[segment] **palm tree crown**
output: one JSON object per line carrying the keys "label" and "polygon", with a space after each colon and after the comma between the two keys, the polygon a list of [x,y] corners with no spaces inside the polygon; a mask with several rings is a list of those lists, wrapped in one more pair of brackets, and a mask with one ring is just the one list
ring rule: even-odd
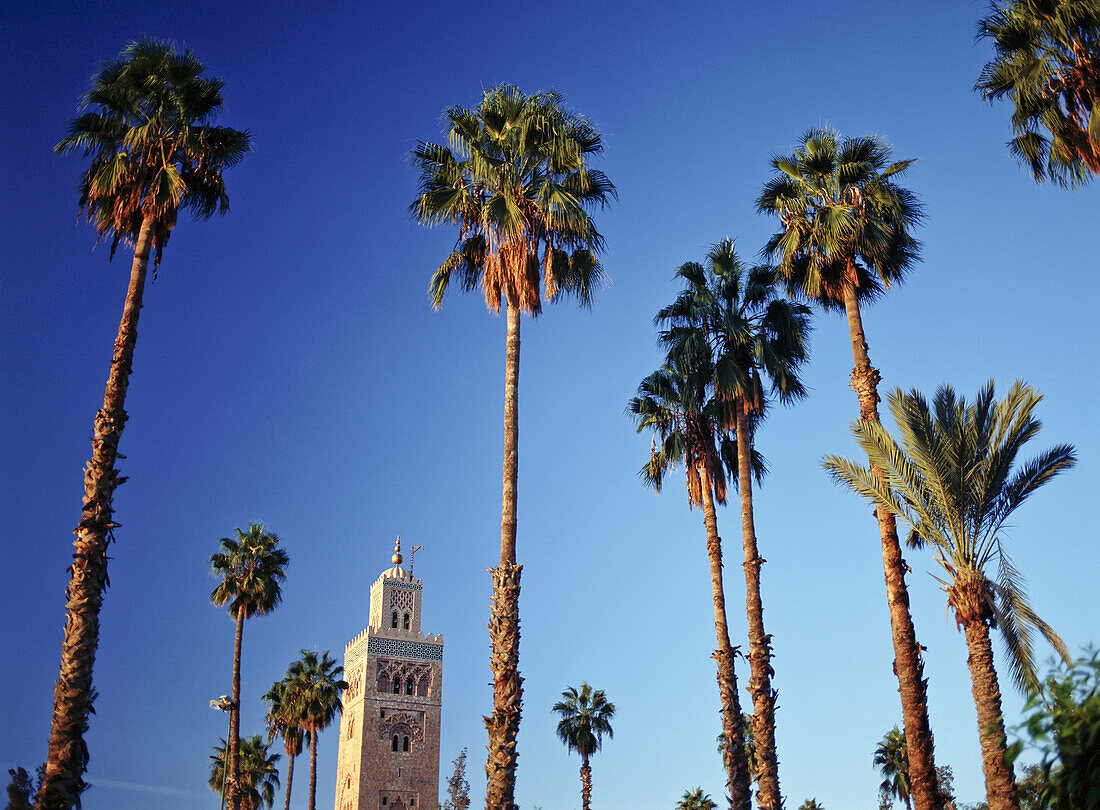
{"label": "palm tree crown", "polygon": [[317,735],[327,727],[342,708],[341,694],[349,685],[340,677],[344,669],[326,651],[319,657],[316,651],[302,649],[300,653],[300,658],[289,666],[285,677],[282,698],[287,718],[303,732],[309,735],[310,747],[310,780],[308,806],[310,810],[314,810],[316,802],[317,762]]}
{"label": "palm tree crown", "polygon": [[783,402],[804,396],[805,392],[796,372],[808,357],[806,341],[809,331],[809,310],[804,306],[791,303],[777,296],[775,268],[767,266],[746,267],[736,252],[733,240],[727,238],[712,246],[704,263],[688,262],[678,268],[675,275],[686,283],[674,303],[661,309],[655,318],[655,324],[666,326],[660,340],[672,357],[688,358],[695,353],[710,354],[713,390],[720,398],[742,400],[748,411],[762,411],[765,399],[763,380],[770,380],[772,393]]}
{"label": "palm tree crown", "polygon": [[993,3],[991,14],[978,23],[978,38],[993,40],[997,57],[985,65],[975,86],[988,102],[1008,96],[1014,104],[1012,125],[1015,136],[1008,144],[1013,155],[1031,170],[1037,182],[1049,178],[1063,186],[1079,186],[1100,171],[1100,131],[1097,127],[1096,105],[1100,102],[1100,7],[1092,0],[1007,0]]}
{"label": "palm tree crown", "polygon": [[603,735],[613,739],[611,721],[615,712],[615,706],[607,700],[603,690],[594,690],[585,681],[579,690],[571,686],[561,694],[564,699],[554,704],[552,711],[561,717],[556,729],[559,739],[566,745],[568,750],[588,756],[601,749]]}
{"label": "palm tree crown", "polygon": [[211,593],[211,600],[215,606],[229,605],[229,614],[235,618],[239,615],[246,619],[258,614],[262,615],[275,609],[282,600],[281,583],[286,580],[284,569],[289,563],[289,557],[283,549],[277,547],[279,540],[275,534],[266,530],[262,524],[251,524],[247,533],[235,528],[236,539],[226,538],[219,540],[221,551],[210,557],[211,573],[223,579]]}
{"label": "palm tree crown", "polygon": [[71,122],[68,136],[55,147],[58,153],[80,151],[92,160],[80,183],[80,205],[102,236],[112,237],[111,255],[122,239],[135,239],[144,221],[151,222],[156,266],[182,206],[201,219],[228,211],[228,198],[221,172],[239,162],[250,149],[250,133],[212,124],[222,108],[222,81],[204,76],[204,64],[189,51],[178,52],[171,44],[147,40],[131,43],[118,60],[106,64],[83,101],[89,109]]}
{"label": "palm tree crown", "polygon": [[708,793],[706,795],[700,786],[693,790],[686,790],[677,805],[676,810],[716,810],[717,805],[711,798]]}
{"label": "palm tree crown", "polygon": [[[239,739],[240,762],[238,779],[240,786],[240,802],[242,810],[257,810],[261,807],[273,807],[276,789],[280,786],[279,773],[275,763],[280,759],[280,754],[269,754],[269,745],[265,744],[259,735]],[[222,739],[211,757],[211,773],[208,784],[215,793],[222,794],[227,778],[227,760],[226,741]]]}
{"label": "palm tree crown", "polygon": [[783,229],[768,241],[765,252],[776,259],[790,289],[827,309],[844,309],[846,292],[861,301],[871,300],[891,285],[900,281],[919,256],[919,244],[909,232],[922,216],[914,194],[892,182],[914,161],[906,160],[889,163],[891,149],[878,137],[841,138],[835,131],[812,128],[801,138],[801,146],[790,156],[773,156],[772,165],[780,173],[766,183],[757,203],[758,211],[779,217]]}
{"label": "palm tree crown", "polygon": [[931,407],[918,390],[905,394],[896,389],[888,400],[900,434],[899,442],[879,424],[860,420],[852,429],[861,447],[868,452],[871,462],[886,472],[885,480],[872,476],[866,468],[834,456],[825,457],[825,467],[836,480],[872,500],[884,504],[910,526],[909,546],[930,545],[948,579],[942,580],[958,625],[977,623],[999,628],[1009,654],[1013,677],[1021,688],[1031,691],[1038,687],[1031,634],[1037,629],[1065,659],[1067,655],[1063,642],[1029,605],[1022,578],[1000,542],[1005,522],[1028,496],[1059,473],[1072,467],[1076,460],[1072,445],[1058,445],[1015,469],[1015,459],[1024,444],[1038,433],[1042,423],[1032,415],[1042,396],[1018,379],[1002,402],[996,402],[991,380],[970,404],[947,384],[938,389]]}
{"label": "palm tree crown", "polygon": [[876,748],[873,758],[873,764],[884,777],[879,789],[882,794],[900,799],[908,809],[911,805],[909,768],[905,733],[895,725],[883,738]]}
{"label": "palm tree crown", "polygon": [[503,294],[509,305],[536,317],[541,311],[540,277],[545,298],[553,299],[560,293],[571,294],[586,305],[602,274],[596,256],[603,244],[588,211],[608,205],[616,190],[603,173],[587,166],[587,157],[603,151],[602,139],[586,118],[563,108],[564,96],[553,90],[529,96],[510,84],[487,90],[476,109],[453,106],[443,113],[449,125],[448,146],[421,142],[412,153],[413,166],[421,172],[419,193],[409,210],[421,225],[458,224],[460,233],[457,246],[431,278],[430,295],[434,306],[438,308],[454,274],[465,291],[481,285],[489,309],[499,311]]}

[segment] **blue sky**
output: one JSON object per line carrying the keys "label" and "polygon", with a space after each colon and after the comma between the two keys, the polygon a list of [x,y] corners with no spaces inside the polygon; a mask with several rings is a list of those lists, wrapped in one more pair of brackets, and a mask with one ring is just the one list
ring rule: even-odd
{"label": "blue sky", "polygon": [[[1009,108],[985,106],[970,89],[990,51],[973,37],[984,3],[608,3],[332,4],[104,3],[4,3],[0,11],[0,57],[7,91],[0,112],[0,408],[5,420],[0,575],[0,768],[36,765],[44,756],[64,611],[64,593],[93,415],[100,403],[129,268],[76,219],[79,158],[52,155],[98,65],[144,35],[189,46],[225,84],[222,123],[254,132],[254,152],[227,176],[232,213],[205,224],[181,219],[145,300],[128,403],[116,532],[97,663],[87,808],[211,808],[206,757],[226,727],[207,701],[229,690],[234,624],[209,602],[208,556],[232,529],[260,519],[281,536],[292,559],[281,608],[245,626],[242,732],[261,731],[260,696],[304,647],[341,652],[366,623],[368,586],[387,565],[395,534],[423,546],[415,565],[425,584],[423,628],[446,637],[441,774],[464,746],[477,807],[490,694],[485,625],[499,537],[504,321],[487,313],[480,295],[454,295],[433,313],[425,289],[455,234],[417,227],[406,214],[417,182],[405,156],[418,140],[438,140],[444,107],[475,104],[482,89],[507,81],[531,92],[554,86],[606,136],[601,167],[618,186],[619,202],[599,216],[610,283],[589,311],[554,305],[523,331],[518,555],[523,565],[521,670],[526,679],[517,797],[521,807],[565,810],[579,806],[578,761],[556,741],[549,709],[564,688],[587,680],[618,705],[614,738],[593,761],[595,807],[670,808],[687,787],[721,796],[713,625],[701,513],[688,511],[679,476],[657,497],[635,477],[649,450],[623,412],[639,381],[659,363],[651,317],[676,294],[672,270],[727,235],[751,259],[775,227],[752,208],[774,153],[789,152],[810,125],[886,137],[898,158],[919,158],[905,180],[926,206],[923,259],[904,284],[863,314],[872,357],[888,389],[952,385],[969,395],[992,376],[1002,391],[1019,376],[1046,394],[1036,450],[1072,441],[1081,461],[1019,511],[1005,541],[1029,579],[1034,606],[1074,648],[1100,640],[1095,578],[1100,562],[1090,510],[1097,476],[1096,253],[1097,191],[1038,187],[1006,154]],[[871,756],[878,738],[900,720],[876,527],[867,506],[830,483],[819,466],[823,453],[857,454],[847,426],[857,413],[844,319],[816,316],[808,401],[773,413],[757,437],[773,471],[756,496],[767,628],[774,637],[781,786],[790,808],[813,796],[833,810],[877,807]],[[912,609],[926,661],[938,763],[952,765],[961,801],[984,795],[965,650],[926,556],[910,552]],[[718,515],[727,543],[727,596],[735,639],[745,639],[736,509]],[[336,734],[322,734],[318,806],[333,804]],[[293,807],[305,807],[307,760],[300,760]],[[1017,723],[1021,701],[1005,681],[1007,722]]]}

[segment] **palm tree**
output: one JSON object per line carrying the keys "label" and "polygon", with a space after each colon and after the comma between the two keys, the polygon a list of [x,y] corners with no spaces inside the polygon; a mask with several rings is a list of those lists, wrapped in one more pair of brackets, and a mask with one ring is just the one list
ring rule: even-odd
{"label": "palm tree", "polygon": [[824,810],[824,806],[817,802],[816,798],[809,798],[800,805],[799,810]]}
{"label": "palm tree", "polygon": [[[757,202],[758,210],[778,217],[783,228],[769,240],[765,251],[778,261],[778,269],[787,279],[789,291],[821,306],[825,310],[845,310],[854,361],[851,384],[859,399],[861,418],[878,422],[878,371],[871,366],[859,308],[901,281],[919,256],[919,245],[909,232],[921,220],[920,208],[912,193],[893,182],[913,161],[889,162],[890,148],[876,137],[842,139],[829,130],[809,130],[792,156],[773,158],[772,165],[780,174],[767,182]],[[942,810],[943,801],[938,792],[922,662],[908,605],[904,563],[893,516],[886,508],[875,511],[879,528],[895,658],[913,785],[913,797],[918,810]]]}
{"label": "palm tree", "polygon": [[725,503],[726,479],[717,444],[731,419],[729,404],[708,395],[708,387],[713,375],[713,366],[708,352],[702,350],[692,354],[669,357],[670,362],[644,379],[627,408],[636,420],[638,432],[650,428],[654,434],[650,460],[640,473],[647,484],[660,493],[667,470],[682,463],[685,469],[689,508],[702,506],[710,567],[717,647],[714,653],[722,711],[723,734],[730,743],[722,752],[733,810],[749,810],[751,805],[749,785],[750,777],[745,754],[742,720],[734,668],[735,650],[730,641],[724,597],[721,539],[718,533],[715,503]]}
{"label": "palm tree", "polygon": [[765,409],[764,380],[770,380],[773,395],[786,402],[806,395],[797,373],[806,360],[809,308],[780,299],[775,269],[765,266],[748,269],[737,254],[732,240],[726,239],[712,246],[704,264],[688,262],[675,273],[687,283],[673,304],[660,310],[655,321],[669,327],[661,339],[671,353],[694,352],[699,342],[706,342],[714,359],[714,394],[732,406],[736,436],[732,456],[740,498],[750,650],[748,657],[751,672],[748,687],[754,704],[752,737],[756,746],[757,801],[762,810],[778,810],[781,806],[775,738],[775,708],[777,693],[771,686],[771,636],[764,631],[760,571],[764,559],[759,555],[754,523],[752,484],[753,428]]}
{"label": "palm tree", "polygon": [[262,698],[268,705],[268,711],[265,720],[268,730],[268,744],[271,744],[277,735],[282,738],[288,759],[285,805],[285,810],[289,810],[295,760],[303,751],[303,734],[290,712],[290,707],[286,705],[287,681],[276,681]]}
{"label": "palm tree", "polygon": [[292,663],[286,673],[283,698],[287,711],[287,715],[302,733],[308,734],[310,743],[310,769],[309,810],[315,810],[316,802],[317,758],[317,735],[329,726],[342,707],[341,693],[349,685],[339,677],[344,670],[326,651],[319,657],[315,651],[302,649],[300,659]]}
{"label": "palm tree", "polygon": [[911,806],[911,795],[908,756],[907,758],[905,733],[895,725],[880,741],[874,753],[873,764],[884,777],[880,787],[880,794],[899,799],[903,802],[908,810]]}
{"label": "palm tree", "polygon": [[[281,757],[277,754],[269,754],[269,745],[265,744],[258,734],[238,741],[240,764],[238,779],[240,787],[240,805],[243,810],[258,810],[262,807],[272,808],[275,797],[275,792],[279,786],[279,773],[275,764]],[[211,757],[211,774],[208,783],[213,791],[224,796],[224,788],[227,783],[226,762],[226,741],[222,739]]]}
{"label": "palm tree", "polygon": [[1042,424],[1032,415],[1042,396],[1018,379],[1002,402],[995,399],[991,380],[970,404],[947,384],[938,388],[931,407],[918,391],[893,391],[888,401],[900,434],[899,442],[878,423],[862,420],[852,430],[878,473],[832,455],[824,463],[834,479],[897,514],[910,527],[909,544],[915,547],[930,545],[945,576],[941,580],[957,624],[965,634],[974,701],[976,705],[988,804],[991,810],[1018,810],[1013,772],[1008,760],[999,686],[990,644],[990,627],[1000,628],[1014,680],[1021,689],[1032,694],[1040,687],[1033,661],[1032,632],[1037,630],[1066,661],[1069,657],[1063,642],[1029,605],[1022,578],[1001,543],[1001,531],[1006,521],[1033,491],[1076,463],[1071,445],[1058,445],[1014,470],[1015,459],[1023,445],[1037,434]]}
{"label": "palm tree", "polygon": [[[747,767],[750,775],[750,782],[756,783],[758,771],[756,756],[756,749],[753,734],[752,714],[742,713],[742,724],[745,754]],[[716,738],[717,751],[724,757],[726,744],[726,738],[724,732],[719,732]]]}
{"label": "palm tree", "polygon": [[568,751],[577,751],[581,757],[581,794],[583,810],[589,810],[591,794],[591,769],[589,763],[590,756],[601,749],[603,735],[613,739],[611,720],[615,712],[615,706],[607,700],[603,690],[594,690],[585,681],[579,691],[571,686],[562,693],[563,700],[554,704],[551,711],[558,714],[561,718],[556,729],[558,737],[566,746]]}
{"label": "palm tree", "polygon": [[709,794],[705,794],[700,786],[693,790],[686,790],[678,804],[676,810],[716,810],[717,804],[710,798]]}
{"label": "palm tree", "polygon": [[114,466],[127,415],[124,409],[150,252],[154,252],[154,273],[182,206],[201,220],[229,209],[222,171],[240,161],[249,149],[249,133],[212,125],[221,108],[221,81],[204,76],[204,66],[191,52],[178,52],[169,44],[146,41],[131,44],[116,61],[106,63],[83,100],[85,111],[71,122],[68,135],[55,147],[58,153],[80,152],[91,161],[80,182],[80,210],[94,223],[99,236],[111,238],[111,257],[121,241],[134,246],[131,274],[102,405],[95,417],[92,456],[84,471],[84,498],[67,591],[66,617],[59,678],[56,683],[45,779],[38,800],[44,808],[67,808],[78,804],[89,753],[84,738],[93,701],[92,673],[99,634],[99,612],[107,580],[107,546],[114,540],[113,491],[126,480]]}
{"label": "palm tree", "polygon": [[475,110],[456,106],[446,109],[448,146],[422,142],[412,153],[413,165],[420,171],[419,193],[409,210],[421,225],[453,224],[459,227],[458,244],[433,275],[430,286],[431,303],[438,309],[453,275],[466,292],[480,285],[490,312],[498,313],[503,300],[507,317],[503,477],[500,566],[491,570],[494,592],[490,624],[491,648],[490,667],[494,675],[494,710],[485,720],[488,734],[486,807],[500,810],[514,808],[516,745],[522,702],[522,679],[518,673],[520,565],[516,564],[516,531],[518,460],[518,382],[521,312],[536,318],[541,312],[542,300],[570,294],[587,307],[603,273],[597,257],[603,242],[588,213],[596,206],[605,207],[616,193],[604,174],[588,167],[587,157],[603,151],[602,139],[586,118],[565,109],[562,95],[553,91],[528,96],[513,86],[501,85],[486,91]]}
{"label": "palm tree", "polygon": [[232,684],[232,706],[230,710],[229,794],[231,807],[238,810],[237,786],[238,770],[238,755],[236,743],[239,736],[240,708],[240,666],[244,621],[255,615],[264,615],[275,609],[281,601],[281,584],[285,579],[284,569],[289,563],[289,557],[283,549],[277,547],[279,540],[275,534],[266,530],[261,523],[250,524],[248,533],[236,528],[236,539],[226,538],[219,540],[221,551],[211,556],[211,574],[223,579],[212,592],[210,597],[213,604],[219,607],[228,605],[228,614],[236,620]]}
{"label": "palm tree", "polygon": [[1096,109],[1100,99],[1100,9],[1094,0],[999,0],[992,4],[991,14],[978,23],[978,38],[993,40],[997,57],[985,65],[975,86],[987,102],[1008,96],[1014,104],[1012,125],[1015,136],[1008,144],[1013,155],[1031,170],[1038,183],[1048,177],[1062,186],[1079,186],[1100,171],[1100,133],[1096,126]]}

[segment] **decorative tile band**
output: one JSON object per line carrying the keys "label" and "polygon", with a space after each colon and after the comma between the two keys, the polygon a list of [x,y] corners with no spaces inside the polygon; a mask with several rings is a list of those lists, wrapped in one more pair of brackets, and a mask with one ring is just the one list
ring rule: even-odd
{"label": "decorative tile band", "polygon": [[367,655],[387,655],[404,658],[412,658],[424,660],[443,661],[443,645],[370,637],[368,641]]}

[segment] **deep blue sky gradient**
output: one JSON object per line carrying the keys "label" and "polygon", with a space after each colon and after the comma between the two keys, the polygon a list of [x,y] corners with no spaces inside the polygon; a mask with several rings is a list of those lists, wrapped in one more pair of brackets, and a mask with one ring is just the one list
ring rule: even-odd
{"label": "deep blue sky gradient", "polygon": [[[1034,605],[1074,648],[1100,639],[1095,577],[1100,561],[1091,511],[1097,477],[1097,191],[1038,187],[1006,154],[1009,109],[984,105],[971,89],[989,48],[972,37],[983,3],[638,2],[318,4],[104,3],[4,3],[0,9],[0,60],[6,87],[0,111],[0,412],[4,415],[0,596],[0,771],[44,758],[81,477],[125,291],[129,257],[122,248],[114,263],[76,213],[80,158],[52,155],[96,69],[136,37],[168,38],[190,47],[225,84],[222,123],[254,132],[254,153],[228,175],[232,213],[205,224],[181,218],[145,300],[127,409],[117,530],[96,666],[87,808],[211,808],[207,755],[226,727],[206,702],[229,689],[233,622],[209,603],[208,556],[233,528],[260,519],[282,536],[291,559],[282,607],[245,627],[243,733],[262,730],[260,696],[304,647],[341,652],[366,623],[368,586],[387,564],[395,534],[424,547],[415,565],[425,584],[423,629],[446,637],[441,776],[466,746],[475,807],[481,800],[487,682],[488,568],[498,556],[504,327],[477,295],[452,295],[439,313],[427,306],[426,282],[453,243],[454,232],[419,228],[406,213],[417,183],[406,156],[419,140],[440,140],[440,112],[450,104],[475,105],[482,89],[508,81],[530,92],[554,86],[606,136],[601,167],[619,187],[619,202],[599,216],[610,282],[589,313],[566,303],[523,325],[519,519],[525,696],[517,799],[522,807],[562,810],[579,806],[578,762],[555,740],[549,708],[564,688],[587,680],[617,703],[616,736],[594,760],[595,807],[668,808],[694,785],[722,797],[712,614],[701,514],[688,511],[679,476],[657,497],[635,477],[650,447],[622,413],[640,380],[659,363],[651,315],[676,294],[672,270],[727,235],[752,259],[776,225],[753,212],[772,154],[789,152],[810,125],[887,137],[899,158],[919,158],[904,181],[925,203],[924,258],[905,283],[864,314],[871,356],[885,383],[930,392],[945,380],[969,395],[992,376],[1002,391],[1019,376],[1046,394],[1036,451],[1061,441],[1076,443],[1081,463],[1022,508],[1005,540],[1030,583]],[[844,319],[817,316],[806,403],[774,411],[757,440],[773,471],[756,494],[767,628],[774,636],[781,787],[792,809],[811,795],[833,810],[875,809],[874,744],[900,719],[877,537],[868,506],[830,484],[818,464],[823,453],[858,454],[847,428],[857,412]],[[925,653],[938,762],[953,766],[960,800],[984,796],[965,651],[927,555],[909,552],[913,613]],[[736,508],[722,511],[732,632],[745,644]],[[318,806],[333,804],[336,731],[321,735]],[[308,760],[298,761],[294,807],[305,807]],[[1021,702],[1004,675],[1008,723],[1018,723]]]}

